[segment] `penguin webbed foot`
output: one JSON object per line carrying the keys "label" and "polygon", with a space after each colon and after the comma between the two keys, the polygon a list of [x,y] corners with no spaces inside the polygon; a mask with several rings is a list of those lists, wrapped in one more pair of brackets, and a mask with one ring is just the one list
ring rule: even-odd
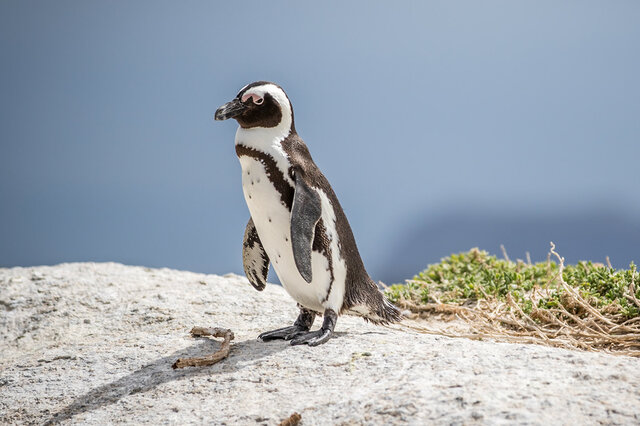
{"label": "penguin webbed foot", "polygon": [[313,324],[316,314],[315,312],[300,306],[300,313],[293,326],[286,327],[270,331],[265,332],[259,335],[258,338],[263,341],[267,341],[280,339],[288,341],[298,336],[308,332]]}
{"label": "penguin webbed foot", "polygon": [[307,332],[296,337],[291,341],[291,345],[299,345],[306,344],[309,346],[316,346],[324,343],[329,340],[329,339],[333,333],[331,330],[325,330],[321,328],[321,329],[311,332]]}
{"label": "penguin webbed foot", "polygon": [[318,330],[301,334],[291,340],[291,345],[297,345],[306,344],[310,346],[317,346],[328,341],[332,335],[337,321],[337,314],[331,308],[324,311],[324,319],[322,327]]}
{"label": "penguin webbed foot", "polygon": [[275,340],[280,339],[288,341],[299,335],[307,333],[308,329],[295,325],[261,333],[258,337],[259,340],[266,341]]}

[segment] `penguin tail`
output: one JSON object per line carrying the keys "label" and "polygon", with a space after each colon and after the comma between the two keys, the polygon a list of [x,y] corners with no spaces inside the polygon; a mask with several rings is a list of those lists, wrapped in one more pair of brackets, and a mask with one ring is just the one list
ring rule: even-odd
{"label": "penguin tail", "polygon": [[373,323],[382,325],[390,323],[394,323],[398,322],[402,319],[402,315],[399,309],[394,305],[380,292],[381,302],[377,310],[373,312],[375,314],[373,318],[369,319]]}
{"label": "penguin tail", "polygon": [[402,319],[402,315],[399,309],[388,300],[373,281],[369,280],[367,284],[368,290],[365,295],[360,294],[361,298],[352,301],[346,313],[362,317],[366,321],[374,324],[381,325],[398,322]]}

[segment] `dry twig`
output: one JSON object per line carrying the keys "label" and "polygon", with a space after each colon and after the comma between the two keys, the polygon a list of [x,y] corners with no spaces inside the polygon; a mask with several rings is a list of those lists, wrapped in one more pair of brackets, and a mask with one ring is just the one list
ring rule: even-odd
{"label": "dry twig", "polygon": [[505,246],[502,243],[500,246],[504,259],[508,262],[510,262],[510,259],[507,253]]}
{"label": "dry twig", "polygon": [[298,412],[294,412],[291,416],[279,423],[279,426],[295,426],[299,424],[301,420],[301,416]]}
{"label": "dry twig", "polygon": [[190,332],[193,337],[213,336],[214,337],[224,338],[221,348],[212,354],[203,357],[183,358],[178,359],[172,366],[173,369],[194,366],[207,366],[215,364],[228,356],[230,349],[230,342],[234,339],[234,335],[232,331],[228,329],[218,328],[194,327]]}

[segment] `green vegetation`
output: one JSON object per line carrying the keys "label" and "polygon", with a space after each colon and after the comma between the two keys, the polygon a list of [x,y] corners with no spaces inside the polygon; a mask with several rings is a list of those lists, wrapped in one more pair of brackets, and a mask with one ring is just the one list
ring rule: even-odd
{"label": "green vegetation", "polygon": [[432,311],[452,313],[477,325],[490,335],[501,334],[538,338],[556,346],[567,346],[595,349],[621,350],[633,355],[640,349],[640,290],[637,267],[632,263],[628,270],[616,270],[601,264],[586,262],[566,266],[552,247],[551,253],[558,260],[533,264],[500,259],[478,249],[444,258],[440,263],[431,265],[405,284],[396,284],[386,290],[389,299],[400,306],[418,313]]}

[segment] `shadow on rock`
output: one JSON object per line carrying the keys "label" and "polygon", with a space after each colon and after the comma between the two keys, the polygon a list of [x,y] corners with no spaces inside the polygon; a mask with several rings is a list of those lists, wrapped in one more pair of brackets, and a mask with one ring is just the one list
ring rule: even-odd
{"label": "shadow on rock", "polygon": [[206,375],[213,375],[221,373],[231,373],[249,365],[254,361],[290,347],[289,342],[275,342],[266,344],[257,340],[246,340],[232,345],[229,357],[214,365],[207,367],[190,367],[176,370],[172,369],[172,364],[179,358],[203,356],[217,351],[222,346],[220,342],[206,338],[198,338],[199,343],[152,362],[132,373],[111,383],[98,387],[79,397],[71,404],[55,414],[44,425],[52,425],[69,419],[79,414],[87,412],[116,403],[126,396],[149,391],[161,384],[184,378]]}

